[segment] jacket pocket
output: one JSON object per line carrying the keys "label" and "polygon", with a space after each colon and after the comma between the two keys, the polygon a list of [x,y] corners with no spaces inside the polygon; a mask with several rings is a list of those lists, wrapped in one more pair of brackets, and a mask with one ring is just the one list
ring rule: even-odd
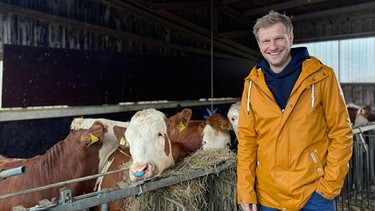
{"label": "jacket pocket", "polygon": [[313,174],[315,174],[317,178],[322,177],[324,174],[324,170],[322,164],[316,151],[314,150],[309,152],[310,154],[310,159],[311,159],[313,164],[312,167],[315,173]]}

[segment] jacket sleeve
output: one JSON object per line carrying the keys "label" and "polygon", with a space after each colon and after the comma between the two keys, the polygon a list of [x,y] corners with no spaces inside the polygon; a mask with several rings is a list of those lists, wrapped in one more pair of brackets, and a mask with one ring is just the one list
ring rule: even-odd
{"label": "jacket sleeve", "polygon": [[352,154],[353,136],[349,116],[346,108],[345,101],[340,85],[332,71],[329,77],[323,83],[322,89],[324,93],[323,107],[328,128],[328,136],[330,143],[328,147],[328,153],[326,159],[326,163],[324,171],[324,177],[320,178],[317,185],[317,191],[324,197],[328,199],[332,199],[339,195],[346,176],[349,170],[349,164]]}
{"label": "jacket sleeve", "polygon": [[[257,148],[256,133],[254,127],[254,119],[253,115],[251,111],[251,107],[248,107],[248,93],[249,83],[248,80],[245,84],[241,102],[239,119],[238,128],[238,152],[237,156],[238,160],[237,167],[237,184],[238,200],[238,204],[252,204],[257,203],[257,200],[254,188],[255,178],[255,173],[257,153]],[[250,109],[248,112],[248,108]]]}

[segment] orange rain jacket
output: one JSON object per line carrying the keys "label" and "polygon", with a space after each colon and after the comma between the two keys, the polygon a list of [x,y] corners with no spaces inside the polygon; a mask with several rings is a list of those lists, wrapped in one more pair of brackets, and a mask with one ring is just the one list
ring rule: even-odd
{"label": "orange rain jacket", "polygon": [[312,193],[316,191],[329,200],[339,195],[349,168],[348,163],[352,155],[352,141],[353,136],[342,90],[332,69],[311,56],[311,58],[304,61],[302,65],[302,71],[294,86],[284,112],[280,109],[266,83],[263,72],[255,67],[251,71],[249,75],[245,80],[240,112],[238,131],[239,135],[237,177],[238,204],[259,203],[265,206],[283,210],[298,210],[304,207]]}

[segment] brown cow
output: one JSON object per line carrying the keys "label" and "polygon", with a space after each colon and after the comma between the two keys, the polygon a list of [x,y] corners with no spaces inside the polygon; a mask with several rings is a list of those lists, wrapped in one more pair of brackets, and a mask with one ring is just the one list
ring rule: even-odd
{"label": "brown cow", "polygon": [[348,103],[350,104],[347,104],[347,109],[349,114],[350,120],[353,126],[353,127],[357,127],[365,125],[368,125],[375,121],[375,114],[372,113],[372,110],[370,106],[368,105],[363,107],[352,103]]}
{"label": "brown cow", "polygon": [[[64,140],[59,142],[52,147],[43,155],[36,156],[29,159],[7,158],[0,159],[0,169],[8,169],[23,166],[27,167],[27,172],[23,174],[7,178],[6,180],[0,182],[0,195],[7,194],[63,181],[99,173],[99,163],[102,158],[99,154],[105,140],[103,135],[107,132],[107,128],[100,122],[96,122],[88,129],[83,129],[71,132]],[[59,198],[60,187],[35,192],[27,195],[23,195],[2,200],[0,200],[0,206],[1,210],[12,210],[12,207],[19,205],[26,207],[31,207],[37,205],[38,201],[45,199]],[[73,196],[80,195],[85,193],[92,192],[95,187],[95,179],[77,183],[68,184],[67,186],[71,191]]]}

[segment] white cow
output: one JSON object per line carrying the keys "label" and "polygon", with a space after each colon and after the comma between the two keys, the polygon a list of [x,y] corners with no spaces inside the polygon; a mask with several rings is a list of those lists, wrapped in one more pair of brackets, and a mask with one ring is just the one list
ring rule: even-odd
{"label": "white cow", "polygon": [[235,102],[237,103],[232,104],[229,109],[227,115],[227,116],[233,127],[233,129],[235,133],[237,138],[238,138],[238,125],[240,110],[240,102]]}

